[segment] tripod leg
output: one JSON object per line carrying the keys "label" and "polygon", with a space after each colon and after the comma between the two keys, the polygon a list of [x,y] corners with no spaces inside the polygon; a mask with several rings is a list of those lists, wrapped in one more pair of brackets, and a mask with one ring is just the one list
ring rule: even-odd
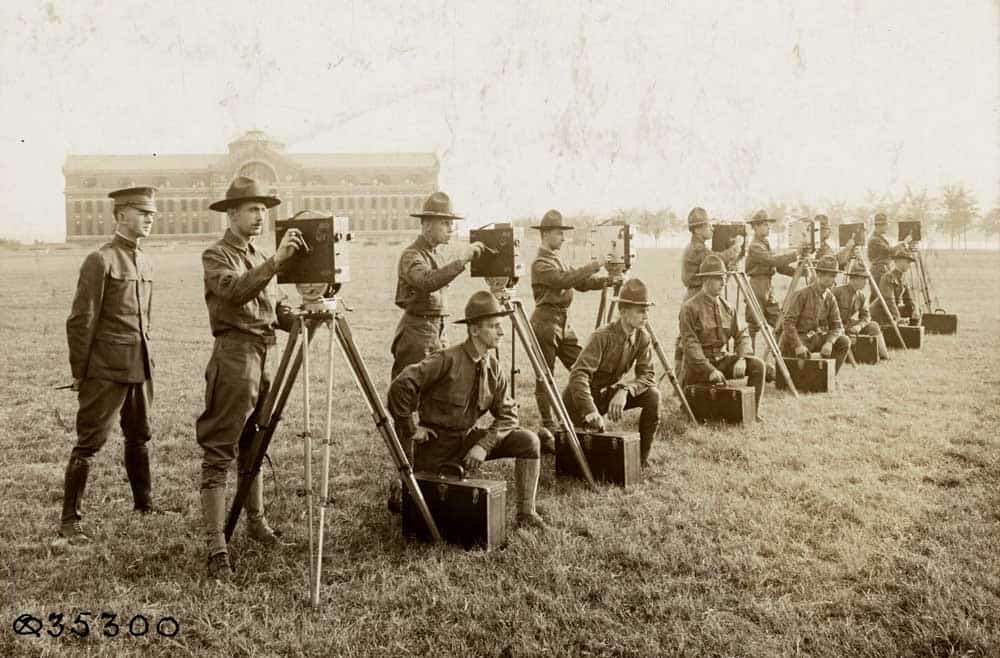
{"label": "tripod leg", "polygon": [[319,595],[322,566],[326,509],[329,503],[329,478],[333,415],[333,392],[334,362],[333,355],[335,343],[335,330],[332,323],[329,327],[329,339],[327,357],[327,385],[326,426],[323,447],[321,484],[318,515],[318,528],[316,558],[314,571],[315,577],[312,584],[312,606],[319,606]]}
{"label": "tripod leg", "polygon": [[692,422],[697,423],[697,420],[687,400],[676,374],[670,365],[659,341],[652,327],[651,323],[647,320],[646,329],[650,336],[652,345],[655,353],[664,369],[666,375],[670,381],[689,418]]}
{"label": "tripod leg", "polygon": [[607,287],[602,287],[601,292],[600,300],[595,325],[595,329],[599,329],[602,324],[606,309],[607,299]]}
{"label": "tripod leg", "polygon": [[875,295],[885,314],[888,318],[890,323],[902,349],[908,349],[904,341],[897,322],[891,313],[883,295],[879,287],[875,282],[874,278],[866,263],[866,273],[870,284]]}
{"label": "tripod leg", "polygon": [[778,371],[784,379],[797,400],[799,395],[779,349],[771,327],[767,323],[755,293],[750,286],[748,278],[745,272],[738,271],[735,273],[737,284],[740,288],[752,315],[760,328],[760,334],[765,338],[765,345],[775,354],[775,364]]}
{"label": "tripod leg", "polygon": [[[303,490],[307,509],[309,554],[309,597],[315,581],[314,564],[314,519],[312,481],[312,439],[311,434],[310,363],[309,350],[307,346],[302,352],[302,362],[303,378],[302,382],[304,411],[303,412],[303,431],[301,435],[303,442],[304,476],[304,483]],[[303,334],[308,331],[305,316],[301,316]]]}
{"label": "tripod leg", "polygon": [[516,334],[513,329],[513,321],[512,319],[511,346],[510,385],[511,396],[514,397],[516,390],[516,376],[519,372],[516,366]]}
{"label": "tripod leg", "polygon": [[335,317],[335,328],[339,346],[350,368],[356,384],[361,392],[372,415],[376,426],[382,437],[404,484],[408,489],[435,543],[442,543],[442,538],[417,482],[411,465],[400,443],[384,405],[371,380],[369,373],[355,344],[348,322],[338,313]]}
{"label": "tripod leg", "polygon": [[[781,308],[775,324],[776,328],[781,328],[789,306],[792,293],[796,290],[799,282],[802,278],[806,267],[800,263],[796,268],[787,291],[783,300]],[[762,358],[766,359],[768,355],[769,345],[765,343],[765,347]],[[775,349],[775,355],[776,359],[780,358],[780,353]]]}
{"label": "tripod leg", "polygon": [[553,375],[545,363],[541,349],[533,330],[527,320],[522,306],[519,301],[511,300],[506,304],[515,319],[515,328],[538,379],[542,381],[548,400],[564,429],[565,436],[578,463],[585,479],[592,488],[596,489],[596,483],[581,447],[570,416],[560,395]]}

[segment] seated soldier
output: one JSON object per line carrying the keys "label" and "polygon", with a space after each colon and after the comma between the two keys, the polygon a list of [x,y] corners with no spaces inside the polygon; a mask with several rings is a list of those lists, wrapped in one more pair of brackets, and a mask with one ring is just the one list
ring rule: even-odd
{"label": "seated soldier", "polygon": [[[518,427],[517,403],[510,397],[505,372],[492,353],[504,335],[502,317],[509,314],[488,291],[478,291],[471,296],[465,307],[465,317],[455,323],[467,325],[467,339],[462,343],[433,353],[420,362],[405,367],[391,383],[388,395],[388,406],[400,437],[413,438],[415,470],[435,472],[444,462],[460,462],[468,471],[476,471],[486,459],[515,458],[515,487],[518,507],[517,522],[519,526],[546,527],[535,506],[540,467],[540,443],[536,433]],[[488,411],[494,420],[488,429],[477,428],[476,423]],[[419,424],[414,423],[413,412],[418,412]]]}
{"label": "seated soldier", "polygon": [[879,325],[871,320],[864,289],[868,279],[865,267],[861,262],[855,262],[848,273],[848,281],[844,285],[833,287],[832,292],[837,302],[845,332],[853,344],[858,335],[876,336],[879,358],[884,359],[889,359],[888,351]]}
{"label": "seated soldier", "polygon": [[912,324],[915,311],[911,294],[908,286],[904,279],[905,274],[916,259],[908,248],[901,244],[896,247],[893,252],[891,268],[883,274],[879,282],[879,288],[889,311],[888,315],[876,297],[871,308],[872,319],[882,325],[891,324],[890,317],[898,323],[904,318],[909,318]]}
{"label": "seated soldier", "polygon": [[[765,363],[754,355],[748,329],[739,325],[736,311],[720,294],[725,284],[726,266],[719,257],[707,256],[696,275],[701,280],[702,290],[682,305],[679,320],[679,334],[684,353],[681,371],[681,384],[725,384],[727,378],[740,379],[746,375],[755,392],[757,420],[761,420],[759,412],[765,382]],[[728,350],[730,338],[734,339],[734,353]]]}
{"label": "seated soldier", "polygon": [[839,271],[836,256],[823,256],[815,263],[815,279],[807,286],[792,293],[781,329],[780,349],[783,355],[809,359],[811,352],[818,350],[823,358],[836,358],[836,373],[840,370],[850,347],[850,340],[844,334],[838,305],[830,290]]}
{"label": "seated soldier", "polygon": [[[659,422],[660,395],[654,377],[651,340],[645,329],[648,318],[648,307],[654,304],[648,300],[647,288],[639,279],[631,279],[624,284],[618,297],[614,299],[619,305],[620,318],[594,331],[571,370],[568,384],[563,393],[564,402],[575,425],[592,427],[604,432],[605,424],[602,414],[607,413],[609,418],[616,422],[621,419],[624,410],[637,407],[641,408],[639,423],[641,465],[645,469],[648,465],[648,457]],[[634,364],[635,377],[627,382],[619,381]]]}

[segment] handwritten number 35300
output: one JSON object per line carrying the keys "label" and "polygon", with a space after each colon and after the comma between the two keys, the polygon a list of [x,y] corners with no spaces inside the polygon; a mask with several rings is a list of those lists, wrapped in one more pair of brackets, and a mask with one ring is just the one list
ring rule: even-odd
{"label": "handwritten number 35300", "polygon": [[[112,638],[125,634],[135,637],[145,637],[150,631],[150,621],[145,615],[136,614],[122,627],[116,620],[118,614],[110,612],[101,612],[98,619],[93,619],[94,612],[83,610],[78,612],[73,620],[68,626],[69,633],[80,638],[84,638],[91,634],[91,621],[95,626],[94,631],[96,635],[98,627],[102,636]],[[16,634],[42,637],[43,623],[39,618],[29,614],[22,614],[13,622],[12,629]],[[158,619],[155,628],[156,635],[171,638],[179,634],[180,626],[175,617],[165,616]],[[59,638],[68,629],[63,613],[53,612],[47,616],[49,626],[44,633],[53,638]]]}

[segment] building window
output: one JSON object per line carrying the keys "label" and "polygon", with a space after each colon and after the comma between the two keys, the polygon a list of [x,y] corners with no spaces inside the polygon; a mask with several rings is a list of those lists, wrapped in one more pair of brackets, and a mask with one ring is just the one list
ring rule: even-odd
{"label": "building window", "polygon": [[167,212],[173,212],[174,210],[174,201],[171,199],[166,201],[166,208]]}
{"label": "building window", "polygon": [[87,214],[92,214],[93,210],[93,205],[92,201],[89,200],[85,202],[85,210]]}
{"label": "building window", "polygon": [[202,199],[201,204],[201,208],[203,211],[208,210],[209,204],[209,200],[207,199]]}
{"label": "building window", "polygon": [[336,209],[341,210],[344,208],[344,199],[342,198],[338,198],[336,199],[336,203],[335,205]]}
{"label": "building window", "polygon": [[391,197],[391,207],[394,211],[397,207],[397,199],[395,196]]}
{"label": "building window", "polygon": [[188,208],[188,204],[187,199],[182,199],[180,202],[180,208],[182,212],[187,212]]}
{"label": "building window", "polygon": [[74,210],[76,215],[79,215],[81,212],[81,202],[79,201],[75,201],[74,204]]}
{"label": "building window", "polygon": [[355,198],[351,197],[347,199],[347,209],[349,210],[353,210],[354,208],[354,199]]}
{"label": "building window", "polygon": [[371,200],[371,209],[376,209],[378,200],[376,197],[371,197],[370,202]]}

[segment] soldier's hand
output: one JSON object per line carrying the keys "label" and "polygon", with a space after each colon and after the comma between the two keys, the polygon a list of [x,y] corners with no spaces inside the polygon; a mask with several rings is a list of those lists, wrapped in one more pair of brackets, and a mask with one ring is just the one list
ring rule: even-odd
{"label": "soldier's hand", "polygon": [[76,392],[79,392],[82,381],[82,378],[75,378],[69,389]]}
{"label": "soldier's hand", "polygon": [[740,235],[736,235],[735,237],[730,240],[730,246],[736,246],[742,249],[743,243],[744,245],[745,240],[744,236]]}
{"label": "soldier's hand", "polygon": [[832,355],[833,344],[830,342],[825,342],[821,348],[820,353],[823,358],[828,358]]}
{"label": "soldier's hand", "polygon": [[274,258],[277,264],[281,264],[294,256],[299,251],[307,251],[308,249],[305,241],[301,233],[298,229],[290,229],[285,232],[276,250]]}
{"label": "soldier's hand", "polygon": [[741,358],[736,361],[733,368],[732,375],[734,379],[740,379],[746,375],[746,358]]}
{"label": "soldier's hand", "polygon": [[911,233],[907,233],[903,240],[904,244],[905,243],[908,247],[912,241],[912,235]]}
{"label": "soldier's hand", "polygon": [[605,424],[603,416],[596,411],[589,414],[585,417],[584,421],[587,426],[595,428],[601,432],[605,432]]}
{"label": "soldier's hand", "polygon": [[627,401],[627,391],[624,389],[618,389],[610,401],[608,409],[608,416],[612,421],[616,422],[620,421],[623,415],[624,408]]}
{"label": "soldier's hand", "polygon": [[803,345],[799,345],[795,350],[795,354],[797,358],[808,358],[810,354],[808,348]]}
{"label": "soldier's hand", "polygon": [[851,327],[850,332],[858,336],[864,328],[865,324],[860,322]]}
{"label": "soldier's hand", "polygon": [[470,262],[475,259],[478,258],[487,251],[486,245],[479,241],[477,241],[470,244],[465,250],[462,256],[462,260],[466,263]]}
{"label": "soldier's hand", "polygon": [[411,437],[411,441],[415,444],[421,444],[431,439],[436,439],[437,435],[435,431],[425,427],[418,426],[415,433]]}
{"label": "soldier's hand", "polygon": [[[725,385],[726,379],[722,372],[716,369],[714,369],[710,374],[708,378],[709,384],[714,385]],[[734,369],[734,377],[735,375],[735,367]]]}
{"label": "soldier's hand", "polygon": [[487,454],[485,448],[478,444],[475,444],[467,453],[463,461],[463,466],[469,471],[477,471],[485,459]]}

